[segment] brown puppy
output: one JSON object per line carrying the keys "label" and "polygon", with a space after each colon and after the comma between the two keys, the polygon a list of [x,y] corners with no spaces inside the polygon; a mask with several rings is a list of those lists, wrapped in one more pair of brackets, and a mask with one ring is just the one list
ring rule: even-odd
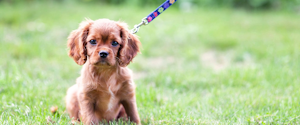
{"label": "brown puppy", "polygon": [[126,23],[117,22],[106,19],[100,19],[95,21],[89,20],[83,21],[77,30],[72,31],[68,38],[69,56],[73,58],[76,63],[83,66],[81,72],[81,76],[76,79],[76,84],[68,89],[66,100],[66,107],[70,117],[74,120],[80,120],[85,124],[99,124],[99,121],[105,120],[110,121],[121,117],[128,118],[135,123],[140,124],[140,121],[137,109],[135,94],[135,85],[132,79],[131,70],[126,67],[136,55],[139,51],[140,42],[135,35],[128,32]]}

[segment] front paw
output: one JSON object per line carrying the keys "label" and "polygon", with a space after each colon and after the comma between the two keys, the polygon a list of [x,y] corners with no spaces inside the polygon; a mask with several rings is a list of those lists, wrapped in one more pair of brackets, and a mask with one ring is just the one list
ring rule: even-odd
{"label": "front paw", "polygon": [[71,123],[72,125],[79,124],[81,123],[77,120],[73,120],[75,119],[71,120]]}
{"label": "front paw", "polygon": [[96,118],[88,118],[83,120],[84,125],[99,125],[99,120]]}

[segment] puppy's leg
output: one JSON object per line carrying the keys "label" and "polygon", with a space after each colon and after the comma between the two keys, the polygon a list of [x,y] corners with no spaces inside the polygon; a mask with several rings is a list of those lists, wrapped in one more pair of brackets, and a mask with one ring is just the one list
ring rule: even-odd
{"label": "puppy's leg", "polygon": [[134,95],[132,98],[125,100],[121,102],[125,109],[126,113],[130,119],[132,121],[138,124],[142,124],[140,122],[140,120],[137,109],[136,100]]}
{"label": "puppy's leg", "polygon": [[90,125],[90,124],[94,125],[98,125],[99,123],[99,121],[95,114],[95,108],[94,110],[95,104],[94,99],[88,97],[86,93],[83,93],[79,92],[78,94],[78,98],[80,109],[80,115],[82,119],[81,119],[84,124],[86,125]]}
{"label": "puppy's leg", "polygon": [[77,96],[77,84],[74,85],[68,89],[66,99],[66,104],[67,112],[69,113],[70,117],[72,120],[73,121],[78,121],[79,119],[79,108]]}

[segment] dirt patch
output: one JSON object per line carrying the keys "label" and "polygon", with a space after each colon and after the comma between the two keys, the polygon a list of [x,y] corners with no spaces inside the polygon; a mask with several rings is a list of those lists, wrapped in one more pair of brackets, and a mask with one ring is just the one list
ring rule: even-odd
{"label": "dirt patch", "polygon": [[200,59],[202,63],[205,67],[210,67],[216,71],[218,71],[224,69],[229,66],[230,62],[231,62],[231,58],[229,58],[229,55],[221,54],[219,54],[215,51],[206,51],[208,52],[204,52],[200,57]]}
{"label": "dirt patch", "polygon": [[134,80],[141,79],[145,78],[148,74],[147,72],[134,72],[133,74],[133,78]]}
{"label": "dirt patch", "polygon": [[229,67],[250,67],[254,66],[254,62],[253,59],[249,53],[244,53],[240,55],[238,54],[236,54],[230,51],[224,52],[220,52],[212,50],[211,50],[201,54],[199,58],[200,58],[201,63],[206,67],[209,67],[216,71],[220,71],[225,69]]}
{"label": "dirt patch", "polygon": [[[142,69],[147,69],[145,70],[151,69],[160,70],[165,69],[169,67],[169,65],[171,65],[176,62],[175,58],[173,57],[155,57],[150,58],[136,58],[138,59],[133,62],[138,63],[139,67],[140,65]],[[134,72],[133,74],[133,78],[136,79],[140,79],[145,78],[148,74],[149,73],[145,71],[142,71],[138,72]]]}
{"label": "dirt patch", "polygon": [[159,69],[168,67],[169,64],[175,63],[175,61],[176,61],[174,57],[157,57],[153,58],[154,57],[150,58],[140,58],[134,62],[141,64],[139,65],[143,66],[147,66],[147,69],[149,69],[149,67],[152,68]]}

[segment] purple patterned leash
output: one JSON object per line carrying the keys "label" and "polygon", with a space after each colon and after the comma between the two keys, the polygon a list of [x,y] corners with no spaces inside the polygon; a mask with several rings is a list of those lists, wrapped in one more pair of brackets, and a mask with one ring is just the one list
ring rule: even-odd
{"label": "purple patterned leash", "polygon": [[146,25],[152,21],[159,15],[162,13],[168,8],[176,2],[178,0],[167,0],[156,9],[146,17],[142,19],[142,22],[137,25],[135,25],[133,29],[130,32],[133,34],[137,33],[139,30],[140,26],[145,25]]}

